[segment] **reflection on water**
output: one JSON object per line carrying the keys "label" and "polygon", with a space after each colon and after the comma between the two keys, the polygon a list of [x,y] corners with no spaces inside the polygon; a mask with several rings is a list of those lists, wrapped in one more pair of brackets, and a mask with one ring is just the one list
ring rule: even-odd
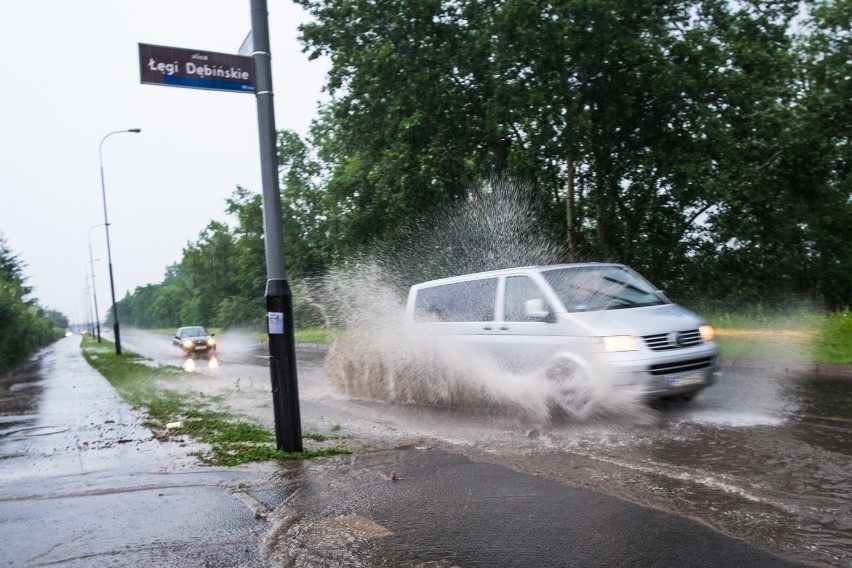
{"label": "reflection on water", "polygon": [[[594,488],[661,508],[700,518],[721,529],[761,543],[786,556],[840,566],[852,566],[852,518],[849,514],[848,496],[852,494],[852,379],[797,376],[784,371],[756,370],[724,371],[719,382],[688,405],[660,405],[655,424],[639,425],[626,432],[604,425],[587,432],[574,427],[549,431],[549,447],[590,458],[611,474],[600,474]],[[540,470],[547,459],[558,458],[546,456],[534,461]]]}
{"label": "reflection on water", "polygon": [[[837,377],[807,377],[799,380],[787,382],[787,395],[799,402],[794,412],[790,413],[792,433],[800,442],[829,452],[847,455],[852,453],[849,434],[852,427],[852,407],[849,403],[852,398],[852,379]],[[852,470],[844,472],[852,480]]]}
{"label": "reflection on water", "polygon": [[210,356],[204,360],[200,365],[194,357],[186,357],[182,366],[183,370],[190,373],[202,370],[206,367],[208,369],[216,369],[220,367],[220,362],[216,356]]}
{"label": "reflection on water", "polygon": [[0,417],[12,417],[27,416],[37,408],[38,398],[42,391],[40,370],[43,353],[30,359],[5,375],[0,375]]}

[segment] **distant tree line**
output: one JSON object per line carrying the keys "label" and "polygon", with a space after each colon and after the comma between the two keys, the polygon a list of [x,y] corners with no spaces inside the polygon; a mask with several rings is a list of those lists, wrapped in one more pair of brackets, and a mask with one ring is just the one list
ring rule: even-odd
{"label": "distant tree line", "polygon": [[[540,233],[559,242],[562,260],[608,260],[628,263],[678,299],[699,299],[722,306],[782,302],[794,295],[811,298],[831,308],[852,305],[852,144],[852,83],[850,79],[852,2],[848,0],[805,1],[795,0],[703,1],[543,0],[297,0],[315,19],[300,28],[305,49],[313,57],[328,56],[332,62],[326,88],[331,97],[305,140],[286,130],[278,138],[286,250],[291,278],[311,277],[344,266],[376,246],[403,247],[437,225],[422,220],[499,197],[494,180],[517,180],[516,200],[534,210]],[[210,223],[160,283],[140,288],[120,302],[122,317],[137,325],[157,327],[199,322],[230,326],[263,314],[264,260],[259,196],[240,187],[226,205],[234,224]],[[436,268],[428,276],[459,268],[436,260],[460,254],[463,242],[440,241],[418,249],[420,264]],[[494,268],[511,261],[497,248],[486,255]]]}
{"label": "distant tree line", "polygon": [[0,234],[0,375],[23,361],[30,355],[63,335],[68,325],[67,318],[58,312],[41,308],[35,299],[30,298],[31,288],[26,286],[22,263],[8,247],[4,238]]}

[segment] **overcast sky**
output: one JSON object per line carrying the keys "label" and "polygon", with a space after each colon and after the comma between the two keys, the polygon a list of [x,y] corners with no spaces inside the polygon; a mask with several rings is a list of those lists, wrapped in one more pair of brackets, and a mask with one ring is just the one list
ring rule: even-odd
{"label": "overcast sky", "polygon": [[[160,282],[168,265],[180,260],[183,246],[195,240],[210,220],[226,221],[225,201],[238,186],[261,193],[256,103],[255,95],[140,84],[138,44],[142,43],[236,54],[251,26],[249,0],[0,0],[0,50],[4,58],[0,88],[0,233],[22,263],[34,296],[42,306],[63,312],[74,321],[85,320],[90,239],[93,253],[98,304],[102,319],[111,302],[103,219],[98,148],[106,133],[139,127],[143,132],[111,135],[103,144],[103,159],[114,276],[118,300],[141,285]],[[305,134],[317,108],[328,67],[327,61],[308,61],[297,40],[297,25],[307,18],[303,11],[288,0],[268,0],[276,127]]]}

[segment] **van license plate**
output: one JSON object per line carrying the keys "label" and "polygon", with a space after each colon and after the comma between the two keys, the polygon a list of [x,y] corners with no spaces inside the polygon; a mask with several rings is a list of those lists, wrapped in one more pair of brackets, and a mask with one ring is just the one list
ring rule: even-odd
{"label": "van license plate", "polygon": [[704,373],[694,373],[677,377],[671,377],[666,379],[666,387],[671,388],[700,384],[705,382]]}

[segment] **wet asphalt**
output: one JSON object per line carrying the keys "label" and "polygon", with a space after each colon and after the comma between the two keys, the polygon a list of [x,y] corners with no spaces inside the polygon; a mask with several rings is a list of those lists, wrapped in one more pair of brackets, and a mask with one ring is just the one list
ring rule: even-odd
{"label": "wet asphalt", "polygon": [[257,545],[267,526],[232,494],[242,485],[255,479],[241,471],[197,468],[182,447],[161,445],[143,424],[139,415],[124,403],[110,385],[81,358],[78,338],[68,338],[45,350],[0,383],[0,407],[5,411],[0,425],[0,566],[244,566],[263,565]]}
{"label": "wet asphalt", "polygon": [[0,566],[193,566],[218,567],[281,566],[386,566],[442,568],[570,566],[583,567],[774,567],[801,566],[691,520],[593,492],[570,488],[553,481],[423,445],[303,462],[287,461],[224,469],[199,466],[190,455],[192,444],[160,443],[142,423],[142,417],[122,401],[112,387],[83,360],[76,336],[61,340],[0,381]]}

